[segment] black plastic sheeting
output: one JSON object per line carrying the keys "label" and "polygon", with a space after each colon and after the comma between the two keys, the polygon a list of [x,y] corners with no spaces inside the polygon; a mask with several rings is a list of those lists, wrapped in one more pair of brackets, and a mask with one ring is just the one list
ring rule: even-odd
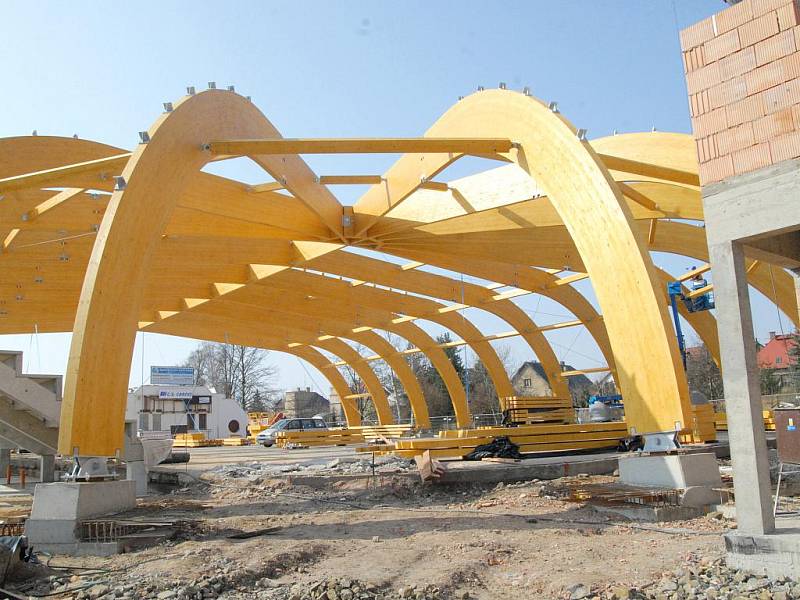
{"label": "black plastic sheeting", "polygon": [[485,458],[493,457],[496,458],[521,459],[522,457],[519,451],[519,447],[511,441],[509,437],[505,436],[501,436],[493,439],[490,443],[481,445],[477,447],[471,452],[462,458],[465,460],[479,461]]}

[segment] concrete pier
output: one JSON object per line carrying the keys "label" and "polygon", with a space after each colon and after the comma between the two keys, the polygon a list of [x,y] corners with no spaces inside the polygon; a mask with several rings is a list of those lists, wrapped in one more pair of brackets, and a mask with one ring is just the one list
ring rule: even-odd
{"label": "concrete pier", "polygon": [[800,192],[800,160],[794,159],[734,177],[703,188],[703,200],[714,287],[734,482],[738,531],[726,537],[729,565],[774,575],[796,575],[800,564],[800,529],[782,520],[777,527],[772,511],[772,491],[770,483],[766,436],[763,423],[759,373],[747,278],[747,258],[765,261],[764,269],[796,268],[800,266],[800,203],[795,200]]}
{"label": "concrete pier", "polygon": [[37,484],[30,517],[25,524],[25,533],[31,544],[40,550],[55,554],[86,555],[108,555],[119,552],[118,542],[106,542],[102,543],[82,540],[80,529],[82,521],[125,511],[136,507],[135,482],[127,480],[119,481],[89,482],[61,482]]}

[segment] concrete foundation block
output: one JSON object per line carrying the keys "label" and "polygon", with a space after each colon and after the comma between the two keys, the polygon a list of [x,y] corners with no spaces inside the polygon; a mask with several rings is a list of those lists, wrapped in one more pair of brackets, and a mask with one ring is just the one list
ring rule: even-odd
{"label": "concrete foundation block", "polygon": [[30,518],[47,520],[72,519],[81,520],[128,510],[136,507],[135,481],[121,480],[119,481],[89,482],[61,482],[37,484],[35,488],[33,504]]}
{"label": "concrete foundation block", "polygon": [[119,543],[91,543],[81,541],[79,529],[82,521],[129,510],[136,506],[135,481],[123,480],[102,482],[64,482],[37,484],[35,488],[33,505],[30,518],[25,523],[25,534],[33,546],[42,551],[59,554],[107,556],[119,552]]}
{"label": "concrete foundation block", "polygon": [[687,454],[636,456],[620,458],[619,463],[620,482],[631,485],[677,489],[684,489],[696,486],[713,487],[721,487],[721,478],[714,453]]}

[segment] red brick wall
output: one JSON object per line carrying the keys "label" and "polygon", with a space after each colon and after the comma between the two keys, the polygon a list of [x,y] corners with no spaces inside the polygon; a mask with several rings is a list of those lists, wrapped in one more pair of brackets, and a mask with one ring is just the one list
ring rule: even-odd
{"label": "red brick wall", "polygon": [[680,34],[693,129],[697,147],[701,184],[713,183],[731,176],[749,172],[788,159],[800,157],[800,0],[745,0],[685,29]]}

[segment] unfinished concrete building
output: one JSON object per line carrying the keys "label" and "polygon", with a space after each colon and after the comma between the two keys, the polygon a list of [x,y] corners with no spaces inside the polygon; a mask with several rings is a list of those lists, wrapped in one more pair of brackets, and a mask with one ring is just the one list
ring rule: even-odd
{"label": "unfinished concrete building", "polygon": [[[745,0],[680,32],[694,135],[696,140],[708,245],[717,299],[721,356],[733,463],[738,523],[738,532],[726,538],[733,565],[786,574],[800,570],[800,536],[795,518],[775,521],[766,440],[763,422],[759,375],[748,286],[748,273],[765,264],[771,279],[800,269],[800,54],[800,6],[793,0]],[[796,323],[797,313],[787,313]]]}

